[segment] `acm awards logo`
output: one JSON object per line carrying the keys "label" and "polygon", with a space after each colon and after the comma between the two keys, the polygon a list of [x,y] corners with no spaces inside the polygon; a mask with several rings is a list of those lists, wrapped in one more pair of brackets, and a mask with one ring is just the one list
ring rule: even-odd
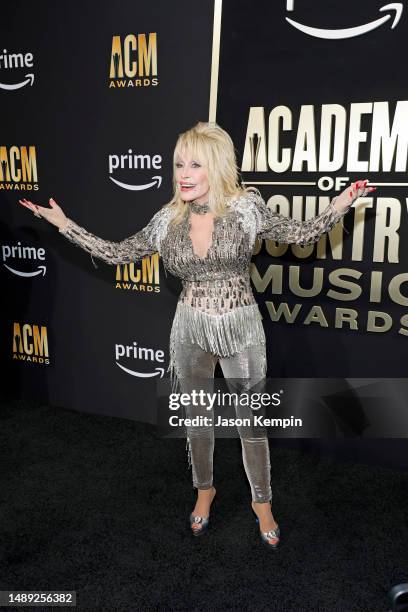
{"label": "acm awards logo", "polygon": [[27,323],[21,324],[18,322],[13,322],[13,360],[22,361],[33,363],[46,364],[50,364],[49,354],[47,330],[46,326]]}
{"label": "acm awards logo", "polygon": [[133,34],[129,34],[124,37],[115,34],[112,38],[109,78],[109,88],[114,88],[119,89],[124,88],[158,86],[157,69],[157,32],[148,33],[148,39],[145,33]]}
{"label": "acm awards logo", "polygon": [[144,257],[138,264],[133,263],[120,265],[116,266],[116,283],[115,288],[127,291],[135,291],[149,293],[160,293],[159,264],[159,253],[154,253],[153,255]]}
{"label": "acm awards logo", "polygon": [[14,145],[12,146],[0,146],[0,190],[6,191],[38,191],[39,187],[38,182],[38,176],[36,150],[35,146],[20,146]]}

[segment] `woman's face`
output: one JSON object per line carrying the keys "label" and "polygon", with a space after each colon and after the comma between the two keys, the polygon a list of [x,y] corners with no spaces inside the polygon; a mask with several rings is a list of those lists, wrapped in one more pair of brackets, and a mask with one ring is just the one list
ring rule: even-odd
{"label": "woman's face", "polygon": [[186,153],[181,153],[176,156],[174,173],[181,198],[185,201],[190,201],[194,200],[200,203],[205,203],[208,201],[209,185],[207,171],[203,164],[197,159],[190,158]]}

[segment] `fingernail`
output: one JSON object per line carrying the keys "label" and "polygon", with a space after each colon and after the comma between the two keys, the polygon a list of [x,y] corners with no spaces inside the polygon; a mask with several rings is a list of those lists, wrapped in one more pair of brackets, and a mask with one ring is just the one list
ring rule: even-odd
{"label": "fingernail", "polygon": [[352,191],[348,192],[350,193],[350,197],[352,197]]}

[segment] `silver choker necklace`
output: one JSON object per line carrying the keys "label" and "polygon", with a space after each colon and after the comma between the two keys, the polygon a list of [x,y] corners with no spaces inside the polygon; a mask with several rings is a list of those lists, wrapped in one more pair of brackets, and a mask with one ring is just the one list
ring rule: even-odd
{"label": "silver choker necklace", "polygon": [[210,211],[210,208],[208,202],[204,203],[199,203],[195,201],[191,201],[190,204],[190,208],[193,213],[200,214],[204,214]]}

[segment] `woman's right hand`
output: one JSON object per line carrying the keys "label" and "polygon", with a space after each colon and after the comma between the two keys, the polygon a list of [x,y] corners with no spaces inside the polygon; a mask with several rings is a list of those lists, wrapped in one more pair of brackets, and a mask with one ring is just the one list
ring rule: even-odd
{"label": "woman's right hand", "polygon": [[37,212],[40,216],[44,218],[51,223],[61,229],[65,227],[67,223],[67,218],[60,206],[56,203],[54,199],[50,198],[49,202],[51,207],[52,208],[48,208],[33,204],[31,201],[24,199],[20,199],[19,203],[29,209],[33,212]]}

